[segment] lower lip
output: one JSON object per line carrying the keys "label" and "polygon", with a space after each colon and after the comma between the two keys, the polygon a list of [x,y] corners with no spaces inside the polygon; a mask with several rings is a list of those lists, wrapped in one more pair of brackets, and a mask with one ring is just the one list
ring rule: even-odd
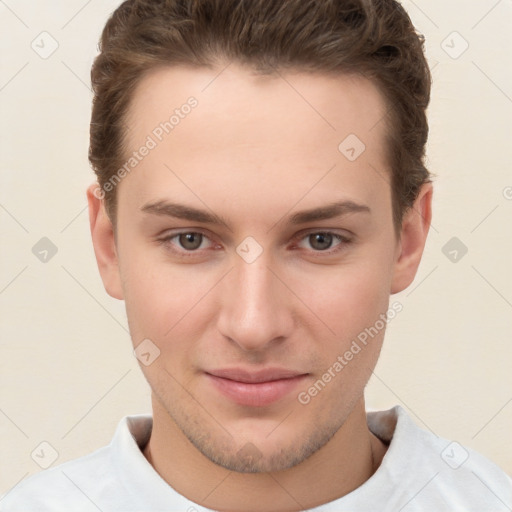
{"label": "lower lip", "polygon": [[285,396],[295,389],[306,377],[306,375],[302,375],[292,378],[283,379],[259,383],[247,383],[226,379],[209,374],[206,375],[215,387],[224,395],[239,405],[247,406],[260,407],[265,406],[277,401]]}

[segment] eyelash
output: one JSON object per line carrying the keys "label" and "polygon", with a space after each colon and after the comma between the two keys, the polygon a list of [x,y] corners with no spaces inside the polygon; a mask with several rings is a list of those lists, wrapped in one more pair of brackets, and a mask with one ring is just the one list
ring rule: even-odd
{"label": "eyelash", "polygon": [[343,250],[345,247],[353,242],[353,239],[345,235],[344,235],[330,231],[320,231],[316,230],[314,231],[309,231],[305,233],[301,233],[297,235],[294,239],[294,244],[302,241],[313,235],[318,234],[327,235],[332,236],[333,240],[333,244],[336,240],[340,242],[325,250],[316,250],[312,249],[307,251],[319,256],[325,255],[323,256],[333,255]]}
{"label": "eyelash", "polygon": [[167,248],[181,257],[196,257],[204,251],[209,249],[198,249],[190,251],[183,248],[177,250],[174,243],[170,242],[174,239],[186,234],[197,234],[201,235],[208,240],[213,243],[208,235],[200,230],[188,230],[186,231],[182,231],[170,234],[158,240],[159,243],[163,245]]}
{"label": "eyelash", "polygon": [[[347,236],[336,233],[328,230],[324,231],[314,230],[316,231],[303,232],[295,236],[293,240],[294,246],[303,240],[312,235],[318,234],[329,235],[339,242],[331,248],[324,250],[313,250],[308,251],[319,256],[326,255],[332,255],[341,251],[346,246],[352,243],[353,239]],[[205,250],[211,250],[211,248],[205,249],[187,250],[183,248],[177,249],[173,246],[178,245],[171,242],[174,239],[186,234],[198,234],[212,242],[207,234],[199,230],[191,230],[187,231],[182,231],[168,235],[156,241],[183,257],[196,257]]]}

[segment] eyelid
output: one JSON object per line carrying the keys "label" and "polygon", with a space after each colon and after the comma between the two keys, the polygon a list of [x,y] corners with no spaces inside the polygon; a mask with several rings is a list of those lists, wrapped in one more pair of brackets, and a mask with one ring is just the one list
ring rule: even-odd
{"label": "eyelid", "polygon": [[[209,250],[222,248],[220,244],[212,239],[213,238],[209,231],[202,228],[177,228],[174,230],[168,230],[156,238],[159,244],[166,245],[174,252],[185,257],[191,257],[200,255]],[[309,228],[301,231],[295,234],[292,239],[292,248],[297,248],[297,244],[309,236],[320,233],[331,235],[340,242],[333,247],[325,250],[304,249],[300,247],[298,248],[317,255],[331,255],[342,250],[347,245],[353,243],[355,236],[354,234],[345,230],[342,234],[338,230],[328,229]],[[181,235],[191,233],[195,233],[200,234],[210,242],[210,247],[202,249],[188,250],[182,248],[171,242],[172,239]]]}
{"label": "eyelid", "polygon": [[[320,255],[326,255],[333,254],[343,249],[343,247],[353,242],[354,240],[354,235],[346,232],[342,233],[335,230],[325,229],[315,229],[303,230],[295,235],[292,243],[295,245],[311,235],[318,234],[327,234],[332,236],[340,242],[329,249],[324,250],[304,249],[309,252]],[[301,246],[299,249],[303,249]]]}
{"label": "eyelid", "polygon": [[[160,244],[165,245],[171,248],[171,250],[181,255],[190,256],[202,254],[204,251],[220,246],[212,238],[212,236],[203,229],[199,228],[189,228],[185,229],[167,230],[161,235],[157,237],[157,242]],[[181,235],[193,233],[201,235],[210,242],[210,247],[201,249],[192,250],[188,250],[181,248],[176,244],[171,242],[171,240]]]}

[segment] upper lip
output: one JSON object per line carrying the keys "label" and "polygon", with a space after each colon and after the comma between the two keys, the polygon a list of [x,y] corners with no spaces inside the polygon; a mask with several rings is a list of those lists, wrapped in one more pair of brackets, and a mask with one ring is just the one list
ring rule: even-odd
{"label": "upper lip", "polygon": [[299,376],[306,375],[305,373],[288,369],[279,368],[273,367],[275,368],[267,368],[255,371],[251,371],[240,368],[230,368],[207,371],[206,373],[214,376],[245,383],[259,383],[292,378]]}

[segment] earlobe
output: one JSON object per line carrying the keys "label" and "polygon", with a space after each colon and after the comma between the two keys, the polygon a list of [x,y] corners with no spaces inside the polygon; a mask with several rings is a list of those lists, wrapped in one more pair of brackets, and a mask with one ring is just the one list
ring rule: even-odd
{"label": "earlobe", "polygon": [[393,277],[390,290],[391,294],[400,292],[407,288],[413,281],[419,266],[425,245],[431,223],[432,211],[432,202],[433,188],[431,183],[426,183],[422,187],[414,204],[405,214],[402,224],[398,255],[394,267]]}
{"label": "earlobe", "polygon": [[99,187],[97,183],[94,183],[87,188],[87,195],[89,210],[89,217],[91,234],[95,255],[99,270],[105,289],[109,295],[120,300],[124,299],[122,289],[118,258],[113,228],[111,221],[106,212],[103,200],[98,198],[97,191]]}

